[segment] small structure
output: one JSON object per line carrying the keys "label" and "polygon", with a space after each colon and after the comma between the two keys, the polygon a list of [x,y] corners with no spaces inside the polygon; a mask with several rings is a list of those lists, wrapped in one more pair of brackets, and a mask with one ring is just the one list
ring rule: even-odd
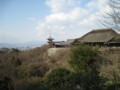
{"label": "small structure", "polygon": [[46,40],[48,40],[49,47],[52,47],[54,45],[54,41],[53,43],[54,38],[51,37],[51,34],[50,37]]}
{"label": "small structure", "polygon": [[74,41],[76,39],[69,39],[66,41],[54,42],[54,45],[57,47],[70,47]]}
{"label": "small structure", "polygon": [[111,28],[109,29],[102,29],[94,30],[77,39],[71,44],[75,45],[84,44],[92,45],[95,46],[93,45],[106,46],[120,46],[120,34],[119,34],[112,29]]}
{"label": "small structure", "polygon": [[74,41],[76,39],[69,39],[66,41],[52,41],[54,40],[51,36],[47,39],[48,41],[49,47],[52,48],[59,48],[70,47]]}
{"label": "small structure", "polygon": [[97,45],[101,46],[105,46],[109,47],[116,46],[114,47],[120,46],[120,34],[119,34],[112,29],[110,28],[108,29],[101,29],[93,30],[90,32],[89,32],[83,36],[79,38],[75,39],[69,39],[66,41],[53,41],[54,39],[50,36],[48,39],[48,43],[50,48],[54,48],[52,47],[56,48],[60,48],[69,47],[73,45],[77,45],[84,44],[95,46]]}

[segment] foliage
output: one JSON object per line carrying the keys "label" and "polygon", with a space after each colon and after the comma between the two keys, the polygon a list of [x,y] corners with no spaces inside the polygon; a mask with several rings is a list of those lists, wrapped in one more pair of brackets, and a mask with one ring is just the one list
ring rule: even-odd
{"label": "foliage", "polygon": [[108,79],[107,84],[109,89],[108,90],[111,88],[111,90],[113,90],[114,87],[114,90],[118,90],[115,88],[119,88],[120,78],[120,64],[119,66],[120,62],[120,53],[119,49],[118,49],[113,51],[109,51],[103,52],[105,53],[101,56],[104,57],[107,59],[107,60],[103,62],[102,66],[100,67],[100,71],[102,75]]}
{"label": "foliage", "polygon": [[13,87],[11,79],[8,77],[4,77],[4,79],[0,81],[0,90],[14,90]]}
{"label": "foliage", "polygon": [[100,76],[99,77],[99,72],[96,70],[92,70],[92,71],[85,73],[87,74],[82,74],[82,76],[80,86],[81,86],[83,90],[105,90],[106,86],[105,83],[106,79],[104,77]]}
{"label": "foliage", "polygon": [[96,65],[95,63],[99,60],[98,54],[98,50],[95,48],[90,47],[90,46],[85,45],[83,46],[73,47],[71,50],[70,57],[70,61],[69,62],[72,68],[77,72],[85,72],[90,69],[94,68]]}
{"label": "foliage", "polygon": [[46,88],[42,80],[39,80],[39,78],[34,80],[33,78],[33,80],[29,78],[30,79],[25,79],[21,80],[18,82],[17,83],[15,86],[15,90],[50,90]]}
{"label": "foliage", "polygon": [[32,68],[31,66],[28,72],[28,76],[34,76],[39,77],[43,77],[46,71],[48,71],[48,68],[43,67],[39,68],[38,66],[34,66],[33,64]]}
{"label": "foliage", "polygon": [[0,50],[0,54],[3,54],[5,52],[1,51]]}
{"label": "foliage", "polygon": [[12,48],[12,52],[16,53],[19,52],[21,51],[15,48]]}
{"label": "foliage", "polygon": [[16,66],[18,66],[22,64],[19,58],[14,59],[16,58],[12,58],[11,63]]}
{"label": "foliage", "polygon": [[77,83],[82,90],[103,90],[105,82],[105,79],[103,77],[99,76],[98,66],[99,66],[97,62],[98,62],[100,58],[99,58],[98,54],[98,50],[92,47],[84,45],[85,46],[80,46],[72,48],[71,51],[70,57],[71,57],[69,62],[74,71],[78,74],[78,76],[80,79]]}
{"label": "foliage", "polygon": [[39,67],[36,63],[36,65],[32,64],[33,65],[27,65],[26,68],[19,68],[17,71],[17,77],[23,79],[24,78],[37,77],[44,77],[45,73],[50,69],[46,66],[47,67],[40,65]]}
{"label": "foliage", "polygon": [[58,68],[53,70],[46,76],[45,82],[46,86],[50,88],[52,89],[50,90],[59,90],[63,88],[71,86],[70,80],[71,72],[69,70],[62,68]]}
{"label": "foliage", "polygon": [[[6,88],[11,87],[10,86],[16,90],[50,90],[48,89],[55,90],[104,90],[106,78],[105,80],[102,76],[106,77],[108,79],[107,83],[108,85],[108,89],[106,90],[115,90],[115,88],[117,88],[116,90],[119,88],[119,84],[120,76],[119,72],[120,68],[119,66],[120,60],[120,52],[119,50],[115,51],[101,52],[99,53],[97,49],[89,46],[83,45],[85,46],[73,47],[72,47],[69,52],[69,49],[59,52],[56,56],[51,57],[47,56],[47,50],[46,46],[44,47],[37,48],[30,50],[26,51],[22,51],[18,53],[16,52],[13,53],[9,52],[4,53],[0,53],[0,90],[4,90],[3,87],[5,86]],[[10,78],[10,80],[5,85],[6,79],[3,78],[6,76]],[[105,58],[104,63],[102,59],[102,58],[104,57]],[[65,68],[58,68],[56,67],[61,67],[61,66]],[[102,60],[102,65],[98,62],[101,62]],[[44,78],[43,81],[39,79]],[[116,74],[113,74],[113,70],[114,72]],[[54,63],[51,61],[54,60]],[[70,52],[70,57],[69,55]],[[50,72],[47,71],[52,71]]]}
{"label": "foliage", "polygon": [[120,84],[118,83],[116,84],[112,84],[107,87],[107,90],[120,90]]}

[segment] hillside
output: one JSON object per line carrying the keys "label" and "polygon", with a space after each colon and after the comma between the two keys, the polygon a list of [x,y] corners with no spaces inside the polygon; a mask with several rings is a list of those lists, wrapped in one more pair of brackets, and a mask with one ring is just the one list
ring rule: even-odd
{"label": "hillside", "polygon": [[[14,85],[18,87],[20,84],[21,86],[22,80],[23,82],[25,78],[29,80],[31,80],[31,79],[36,81],[36,79],[41,77],[45,76],[46,73],[52,69],[60,66],[64,67],[68,67],[67,61],[68,59],[68,53],[67,51],[65,52],[60,51],[59,53],[60,54],[53,57],[49,57],[47,54],[47,50],[48,50],[47,46],[43,46],[41,47],[35,48],[31,50],[25,51],[16,52],[16,51],[4,53],[0,53],[0,81],[4,79],[4,77],[9,77],[12,81]],[[16,81],[17,79],[17,83]]]}
{"label": "hillside", "polygon": [[[4,53],[0,53],[0,80],[1,82],[4,78],[5,77],[9,77],[12,81],[12,83],[16,89],[17,90],[23,90],[16,87],[22,87],[23,83],[23,82],[27,82],[31,81],[35,82],[40,80],[49,72],[53,69],[57,67],[63,67],[69,69],[70,69],[70,67],[68,63],[69,57],[70,49],[63,50],[59,50],[59,52],[57,52],[57,54],[51,57],[49,56],[48,55],[47,50],[48,52],[48,48],[47,46],[43,46],[41,47],[35,48],[31,50],[25,51],[21,51],[17,52],[15,51]],[[119,72],[120,66],[119,68],[120,60],[120,50],[106,50],[108,51],[101,52],[99,53],[102,58],[102,62],[100,68],[100,74],[103,76],[109,78],[108,83],[112,83],[112,81],[117,75],[118,78],[120,74]],[[115,74],[116,76],[114,76]]]}

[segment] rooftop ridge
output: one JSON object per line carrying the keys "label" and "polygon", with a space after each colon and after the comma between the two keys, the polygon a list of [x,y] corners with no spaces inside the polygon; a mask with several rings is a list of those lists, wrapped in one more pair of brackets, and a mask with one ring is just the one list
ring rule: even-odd
{"label": "rooftop ridge", "polygon": [[90,32],[88,33],[103,33],[110,32],[116,35],[118,34],[116,31],[111,28],[106,28],[108,29],[99,29],[93,30]]}
{"label": "rooftop ridge", "polygon": [[111,28],[104,28],[102,29],[94,29],[91,31],[115,31]]}

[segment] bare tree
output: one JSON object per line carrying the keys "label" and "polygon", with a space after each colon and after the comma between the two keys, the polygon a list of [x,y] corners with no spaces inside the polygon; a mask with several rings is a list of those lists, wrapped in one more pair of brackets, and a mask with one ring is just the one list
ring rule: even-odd
{"label": "bare tree", "polygon": [[108,8],[108,12],[107,10],[104,15],[102,15],[103,18],[102,21],[103,19],[102,23],[104,26],[115,29],[116,30],[120,31],[120,0],[108,0],[107,4]]}

